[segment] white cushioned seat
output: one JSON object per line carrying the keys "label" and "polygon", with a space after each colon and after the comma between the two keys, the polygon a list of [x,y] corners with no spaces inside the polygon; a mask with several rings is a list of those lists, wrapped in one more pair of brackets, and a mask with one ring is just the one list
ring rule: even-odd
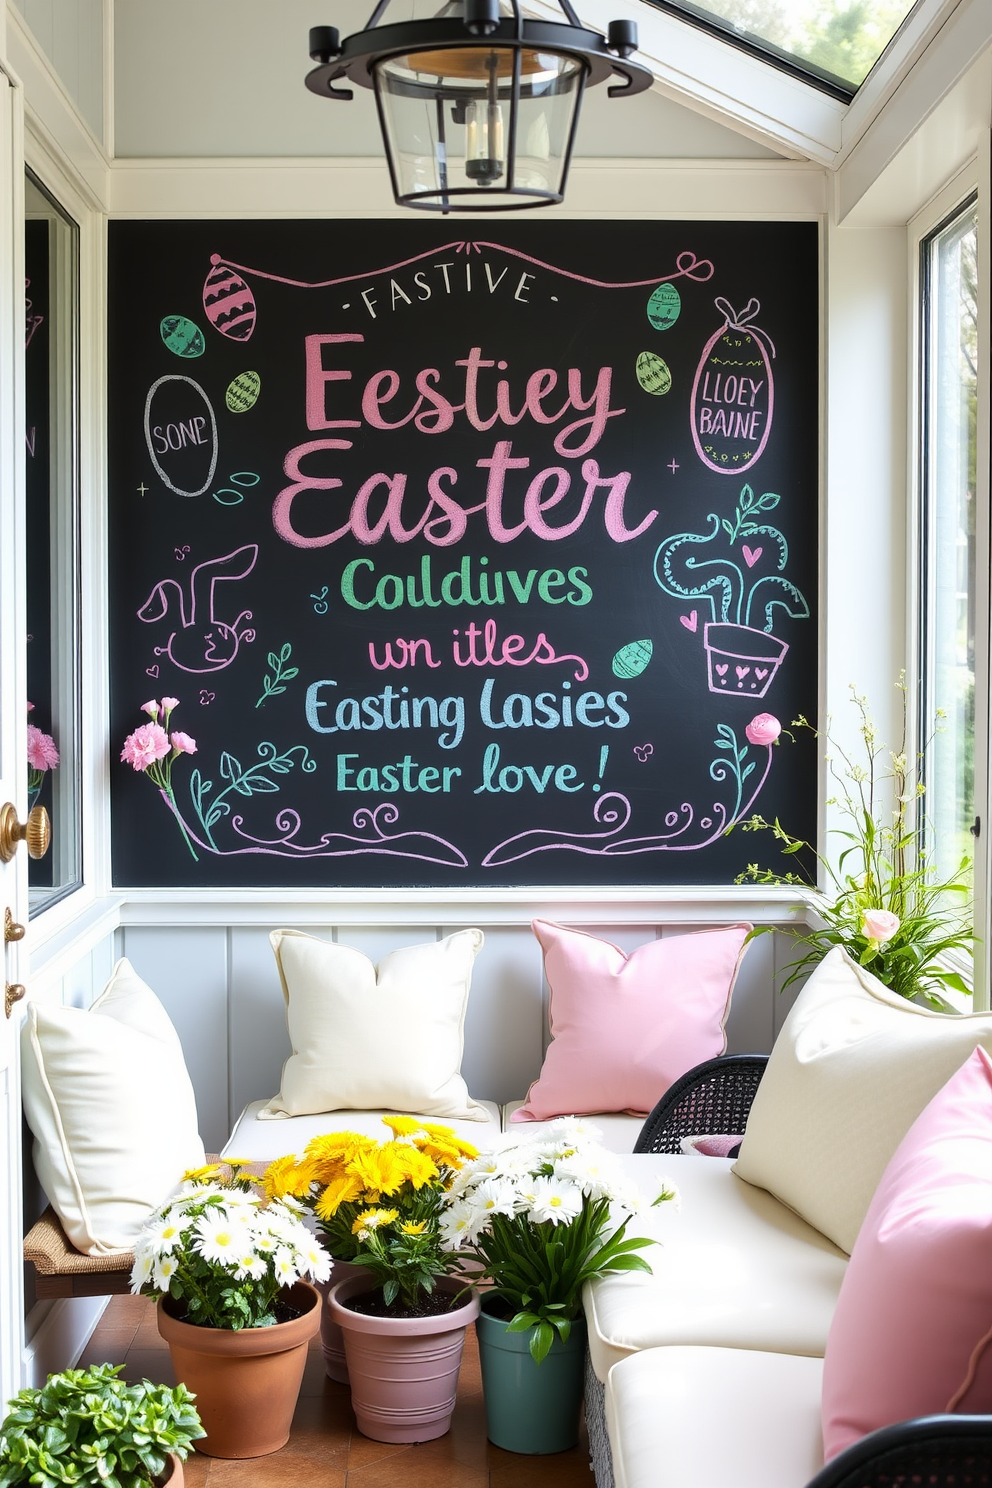
{"label": "white cushioned seat", "polygon": [[[222,1155],[253,1162],[269,1162],[278,1157],[292,1153],[300,1154],[313,1137],[330,1132],[348,1130],[384,1140],[390,1139],[390,1132],[382,1123],[383,1116],[397,1113],[383,1110],[344,1110],[291,1117],[277,1122],[258,1119],[259,1113],[269,1104],[264,1099],[248,1103],[239,1117]],[[450,1128],[461,1138],[482,1151],[500,1144],[500,1108],[495,1102],[482,1101],[475,1104],[485,1112],[485,1120],[469,1120],[425,1115],[418,1112],[404,1112],[425,1121]]]}
{"label": "white cushioned seat", "polygon": [[[583,1122],[587,1122],[601,1132],[601,1143],[609,1151],[621,1154],[630,1154],[644,1124],[644,1117],[614,1113],[595,1113],[579,1117]],[[523,1122],[511,1124],[511,1114],[526,1103],[521,1099],[506,1103],[502,1109],[502,1124],[504,1137],[514,1140],[524,1140],[530,1137],[545,1136],[551,1122]]]}
{"label": "white cushioned seat", "polygon": [[794,1488],[802,1488],[823,1465],[820,1419],[822,1359],[775,1353],[704,1347],[669,1347],[642,1352],[613,1366],[606,1385],[606,1409],[616,1488]]}
{"label": "white cushioned seat", "polygon": [[611,1367],[622,1358],[642,1350],[675,1345],[700,1345],[821,1357],[848,1256],[771,1195],[736,1178],[731,1159],[633,1155],[620,1159],[649,1205],[664,1178],[676,1184],[682,1202],[646,1209],[632,1218],[627,1235],[645,1234],[662,1242],[644,1252],[654,1272],[608,1277],[585,1286],[584,1295],[591,1359],[597,1378],[604,1382]]}

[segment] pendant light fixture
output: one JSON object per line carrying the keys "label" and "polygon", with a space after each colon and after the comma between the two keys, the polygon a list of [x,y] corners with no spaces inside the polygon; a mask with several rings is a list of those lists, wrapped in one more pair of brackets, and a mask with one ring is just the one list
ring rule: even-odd
{"label": "pendant light fixture", "polygon": [[325,26],[310,29],[310,56],[318,65],[306,76],[306,86],[320,97],[348,101],[353,90],[334,86],[341,79],[374,89],[395,200],[400,205],[436,211],[503,211],[557,204],[563,200],[583,90],[615,75],[622,80],[608,89],[609,96],[632,96],[651,86],[652,73],[629,59],[638,42],[634,21],[612,21],[606,38],[580,24],[569,0],[558,0],[564,21],[524,20],[518,0],[449,0],[433,18],[392,22],[384,18],[392,0],[379,0],[365,30],[340,40],[337,28]]}

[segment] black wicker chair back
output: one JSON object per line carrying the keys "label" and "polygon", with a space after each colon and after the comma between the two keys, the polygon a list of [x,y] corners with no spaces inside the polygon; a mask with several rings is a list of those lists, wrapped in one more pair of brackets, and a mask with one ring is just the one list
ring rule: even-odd
{"label": "black wicker chair back", "polygon": [[691,1069],[671,1086],[645,1121],[633,1150],[637,1153],[679,1153],[683,1137],[711,1134],[743,1134],[753,1099],[767,1063],[767,1055],[731,1055],[711,1059]]}
{"label": "black wicker chair back", "polygon": [[922,1418],[879,1430],[841,1453],[811,1480],[807,1488],[992,1488],[992,1416],[952,1416]]}

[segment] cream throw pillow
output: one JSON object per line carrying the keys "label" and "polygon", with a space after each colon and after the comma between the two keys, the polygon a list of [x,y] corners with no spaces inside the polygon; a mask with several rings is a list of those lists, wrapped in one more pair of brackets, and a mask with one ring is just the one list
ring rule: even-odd
{"label": "cream throw pillow", "polygon": [[97,1255],[128,1250],[151,1212],[178,1188],[184,1171],[204,1164],[204,1150],[198,1134],[195,1100],[178,1037],[159,1000],[124,958],[115,967],[110,982],[89,1010],[30,1003],[22,1030],[22,1085],[25,1114],[34,1136],[34,1162],[40,1180],[71,1242],[83,1253]]}
{"label": "cream throw pillow", "polygon": [[386,1109],[429,1116],[485,1121],[488,1113],[470,1097],[460,1071],[463,1046],[463,1025],[474,959],[484,940],[481,930],[467,929],[437,941],[400,949],[385,956],[377,967],[361,952],[292,930],[275,930],[270,936],[282,982],[293,1053],[284,1065],[280,1093],[257,1114],[260,1121],[344,1109]]}
{"label": "cream throw pillow", "polygon": [[776,1041],[749,1116],[741,1152],[734,1169],[739,1177],[772,1193],[849,1254],[883,1172],[914,1120],[980,1043],[992,1055],[992,1014],[947,1015],[917,1006],[894,994],[838,946],[823,959],[803,988]]}

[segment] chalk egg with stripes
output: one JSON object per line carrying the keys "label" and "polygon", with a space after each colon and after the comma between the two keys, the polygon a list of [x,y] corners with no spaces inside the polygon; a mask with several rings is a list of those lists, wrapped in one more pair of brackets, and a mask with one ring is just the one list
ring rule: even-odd
{"label": "chalk egg with stripes", "polygon": [[212,266],[204,282],[203,301],[205,312],[212,326],[224,336],[237,341],[248,341],[254,329],[256,320],[256,305],[251,289],[236,271],[222,261],[215,253],[211,258]]}

